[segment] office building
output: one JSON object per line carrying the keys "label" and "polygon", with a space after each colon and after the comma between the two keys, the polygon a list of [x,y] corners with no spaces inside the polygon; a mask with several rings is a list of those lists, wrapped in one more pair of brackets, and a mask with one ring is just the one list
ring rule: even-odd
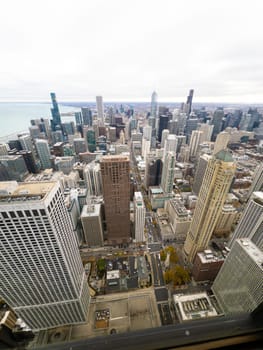
{"label": "office building", "polygon": [[118,156],[106,156],[102,157],[100,162],[103,187],[103,193],[105,205],[105,214],[106,220],[108,241],[113,245],[118,245],[127,244],[130,240],[130,187],[129,164],[129,157],[117,155]]}
{"label": "office building", "polygon": [[22,149],[26,151],[31,151],[33,155],[34,153],[34,149],[32,141],[30,135],[20,135],[22,136],[18,136],[20,137],[18,138],[21,145]]}
{"label": "office building", "polygon": [[52,105],[53,106],[51,109],[52,118],[51,121],[51,127],[52,131],[60,130],[61,128],[61,118],[58,105],[56,98],[56,96],[54,92],[50,93]]}
{"label": "office building", "polygon": [[211,160],[212,156],[211,156],[207,154],[203,154],[203,155],[199,157],[199,159],[195,174],[192,189],[195,194],[198,195],[201,187],[208,162]]}
{"label": "office building", "polygon": [[203,123],[199,125],[198,130],[203,132],[201,139],[201,143],[208,142],[212,141],[211,140],[213,130],[214,126],[209,124],[207,124]]}
{"label": "office building", "polygon": [[64,143],[62,142],[58,142],[54,144],[53,147],[53,152],[52,152],[54,156],[59,157],[65,156],[64,155]]}
{"label": "office building", "polygon": [[144,160],[146,160],[147,156],[150,152],[151,145],[151,141],[144,138],[142,139],[141,150],[142,148],[141,154]]}
{"label": "office building", "polygon": [[144,230],[145,224],[145,217],[146,211],[142,194],[141,192],[135,192],[134,195],[134,211],[135,231],[135,238],[136,242],[144,242],[145,240]]}
{"label": "office building", "polygon": [[97,113],[97,117],[99,121],[100,121],[103,126],[104,124],[104,109],[103,100],[102,96],[96,96]]}
{"label": "office building", "polygon": [[51,168],[51,160],[50,162],[51,155],[49,147],[48,142],[47,140],[37,139],[36,138],[35,145],[39,159],[40,159],[41,167],[42,169],[46,169]]}
{"label": "office building", "polygon": [[162,132],[164,129],[168,129],[169,116],[165,115],[160,115],[159,118],[159,122],[158,131],[157,136],[158,134],[158,139],[161,143],[162,134]]}
{"label": "office building", "polygon": [[214,113],[210,124],[214,126],[212,134],[212,141],[215,141],[218,134],[221,132],[222,128],[224,113],[224,112],[223,108],[217,108]]}
{"label": "office building", "polygon": [[175,166],[175,161],[176,161],[174,152],[168,152],[165,156],[165,158],[163,166],[161,181],[161,186],[163,190],[164,193],[172,193],[173,191],[174,178]]}
{"label": "office building", "polygon": [[214,281],[219,271],[225,260],[223,256],[217,252],[213,252],[213,251],[209,249],[205,250],[205,251],[197,253],[193,264],[192,274],[196,282],[201,281]]}
{"label": "office building", "polygon": [[95,162],[95,161],[90,162],[92,163],[87,164],[85,168],[83,173],[85,182],[90,196],[98,196],[102,195],[102,182],[100,164]]}
{"label": "office building", "polygon": [[202,251],[206,249],[210,240],[228,193],[232,181],[235,173],[235,166],[231,154],[226,151],[221,151],[209,160],[206,169],[196,205],[191,225],[185,241],[184,248],[185,253],[189,261],[193,262],[195,256],[198,251]]}
{"label": "office building", "polygon": [[230,139],[230,134],[227,132],[221,132],[217,135],[216,140],[214,146],[213,154],[215,154],[222,150],[226,149],[229,141]]}
{"label": "office building", "polygon": [[147,189],[151,186],[156,186],[160,185],[161,181],[162,172],[163,166],[162,158],[161,155],[157,156],[155,152],[151,152],[150,154],[149,152],[146,158],[145,175],[144,181]]}
{"label": "office building", "polygon": [[88,150],[88,151],[92,153],[96,151],[96,138],[95,131],[91,129],[86,130],[85,128],[84,130],[84,136],[85,140]]}
{"label": "office building", "polygon": [[198,130],[194,130],[191,135],[189,147],[190,149],[190,157],[194,158],[198,156],[197,155],[199,150],[199,145],[200,145],[203,132]]}
{"label": "office building", "polygon": [[188,115],[190,115],[192,110],[192,103],[194,92],[194,90],[192,89],[190,89],[189,94],[187,97],[187,101],[185,107],[185,113]]}
{"label": "office building", "polygon": [[10,150],[15,149],[19,151],[23,149],[22,148],[20,141],[17,139],[15,140],[10,140],[8,141],[8,145]]}
{"label": "office building", "polygon": [[165,139],[164,145],[163,160],[168,151],[169,152],[173,152],[175,153],[177,152],[178,140],[178,136],[173,134],[169,134],[171,135],[168,135],[166,141]]}
{"label": "office building", "polygon": [[147,125],[143,127],[143,138],[148,139],[146,140],[151,140],[152,136],[152,127],[149,125]]}
{"label": "office building", "polygon": [[27,169],[29,173],[38,173],[39,169],[34,157],[31,151],[27,151],[24,150],[20,151],[19,151],[15,154],[22,156],[26,165]]}
{"label": "office building", "polygon": [[251,198],[250,197],[253,192],[263,191],[263,162],[257,166],[253,175],[253,180],[248,193],[247,198]]}
{"label": "office building", "polygon": [[231,232],[232,228],[236,223],[238,219],[239,214],[237,210],[233,205],[229,204],[225,204],[223,207],[215,227],[213,234],[217,237],[228,237]]}
{"label": "office building", "polygon": [[15,155],[10,155],[0,156],[0,181],[7,181],[12,180],[19,181],[23,181],[28,174],[28,170],[22,155],[21,155],[13,154]]}
{"label": "office building", "polygon": [[167,129],[163,129],[162,133],[161,142],[161,148],[164,148],[165,142],[167,139],[169,135],[169,130]]}
{"label": "office building", "polygon": [[76,155],[79,155],[79,153],[85,153],[87,150],[86,143],[84,138],[76,138],[73,140],[73,144]]}
{"label": "office building", "polygon": [[110,142],[116,142],[116,127],[109,127],[108,131],[109,137],[108,137]]}
{"label": "office building", "polygon": [[173,198],[171,199],[166,201],[164,207],[166,211],[168,214],[170,224],[173,231],[177,240],[184,241],[187,233],[189,231],[190,223],[191,225],[192,216],[189,210],[186,209],[182,200],[178,198]]}
{"label": "office building", "polygon": [[226,315],[232,315],[245,312],[250,313],[258,306],[263,303],[263,252],[252,242],[248,239],[237,239],[232,248],[218,274],[212,286],[212,290],[220,307]]}
{"label": "office building", "polygon": [[103,238],[103,229],[101,215],[101,204],[89,203],[88,205],[84,205],[84,206],[81,213],[81,220],[84,236],[84,243],[89,245],[87,246],[91,247],[99,247],[103,246],[104,239]]}
{"label": "office building", "polygon": [[263,249],[263,192],[253,192],[243,212],[240,220],[233,234],[229,243],[229,248],[233,247],[235,240],[243,238],[248,238],[257,246],[261,249]]}
{"label": "office building", "polygon": [[68,175],[69,175],[73,168],[73,166],[75,162],[75,158],[72,156],[64,156],[62,157],[56,157],[54,161],[55,170],[63,172],[63,174]]}
{"label": "office building", "polygon": [[156,92],[154,91],[151,96],[151,116],[156,119],[158,116],[158,96]]}
{"label": "office building", "polygon": [[58,182],[41,182],[31,183],[1,182],[0,187],[0,236],[0,247],[1,251],[0,260],[0,294],[17,315],[32,329],[36,331],[66,325],[85,323],[89,304],[89,294],[87,282],[78,249],[77,241],[73,231],[72,223],[64,203],[64,196]]}
{"label": "office building", "polygon": [[84,125],[91,126],[92,126],[92,112],[90,108],[86,107],[82,107],[81,110],[82,120]]}
{"label": "office building", "polygon": [[77,126],[80,125],[84,124],[83,123],[83,119],[82,114],[81,112],[76,112],[74,113],[75,117],[75,122]]}
{"label": "office building", "polygon": [[193,117],[190,118],[186,120],[185,129],[185,133],[187,141],[187,144],[189,144],[192,132],[193,131],[197,129],[198,125],[198,119]]}
{"label": "office building", "polygon": [[4,143],[1,143],[0,146],[0,156],[4,155],[8,155],[9,147],[9,145]]}
{"label": "office building", "polygon": [[176,135],[177,145],[176,149],[176,153],[180,153],[181,149],[182,146],[186,144],[186,136],[182,135]]}

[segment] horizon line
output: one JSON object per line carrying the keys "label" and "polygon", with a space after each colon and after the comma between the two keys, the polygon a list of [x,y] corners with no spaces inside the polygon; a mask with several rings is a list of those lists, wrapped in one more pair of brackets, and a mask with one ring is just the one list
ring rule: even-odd
{"label": "horizon line", "polygon": [[[263,101],[261,102],[256,101],[252,102],[226,101],[209,101],[201,100],[203,101],[198,101],[192,102],[192,105],[197,104],[236,104],[243,105],[256,104],[263,105]],[[0,103],[44,103],[51,104],[53,103],[49,100],[0,100]],[[122,99],[120,100],[103,100],[103,103],[146,103],[151,104],[151,100],[126,100]],[[61,100],[57,102],[59,103],[57,104],[69,103],[89,103],[96,104],[96,100]],[[181,101],[169,100],[160,99],[162,100],[158,100],[158,104],[163,103],[169,103],[180,104],[185,103]]]}

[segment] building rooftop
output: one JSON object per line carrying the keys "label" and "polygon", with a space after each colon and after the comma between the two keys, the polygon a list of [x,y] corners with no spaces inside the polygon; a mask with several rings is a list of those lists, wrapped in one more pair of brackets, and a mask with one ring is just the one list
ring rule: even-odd
{"label": "building rooftop", "polygon": [[219,151],[219,152],[215,154],[215,158],[219,160],[221,160],[225,162],[233,162],[233,158],[231,154],[231,153],[226,150],[223,150]]}
{"label": "building rooftop", "polygon": [[44,198],[46,194],[50,192],[54,186],[55,186],[56,182],[30,182],[18,183],[14,181],[9,182],[0,182],[0,203],[6,202],[23,201],[27,201],[40,200]]}
{"label": "building rooftop", "polygon": [[106,155],[108,156],[104,156],[101,158],[101,162],[107,162],[111,163],[109,162],[128,161],[129,163],[129,156],[127,155]]}
{"label": "building rooftop", "polygon": [[152,194],[163,194],[163,191],[161,187],[151,187],[149,188]]}
{"label": "building rooftop", "polygon": [[101,204],[91,204],[89,205],[84,205],[81,214],[81,218],[90,217],[96,217],[100,215],[100,212]]}
{"label": "building rooftop", "polygon": [[182,321],[185,321],[197,319],[217,316],[218,315],[215,309],[212,305],[207,293],[203,292],[204,293],[199,293],[187,295],[173,295],[175,305],[177,305]]}
{"label": "building rooftop", "polygon": [[242,238],[244,239],[238,239],[236,240],[237,244],[240,244],[248,254],[263,271],[263,253],[251,240],[247,238]]}

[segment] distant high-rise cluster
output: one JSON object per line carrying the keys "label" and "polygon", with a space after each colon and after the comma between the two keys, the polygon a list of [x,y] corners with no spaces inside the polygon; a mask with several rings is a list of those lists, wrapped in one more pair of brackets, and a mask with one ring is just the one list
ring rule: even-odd
{"label": "distant high-rise cluster", "polygon": [[[201,284],[214,281],[213,290],[219,311],[230,315],[236,312],[250,312],[262,303],[262,265],[263,231],[263,116],[260,109],[241,106],[237,109],[205,104],[193,104],[194,90],[190,90],[184,103],[161,103],[155,90],[146,103],[107,103],[102,96],[96,96],[95,101],[74,104],[74,111],[61,114],[55,93],[51,93],[51,118],[32,119],[28,130],[0,144],[0,296],[30,328],[35,331],[87,322],[89,328],[94,320],[99,328],[112,319],[111,308],[100,311],[96,294],[128,291],[132,295],[137,287],[146,288],[151,284],[153,288],[145,293],[155,293],[157,299],[164,296],[165,284],[185,284],[185,319],[196,319],[199,305],[198,317],[208,317],[206,311],[208,296],[196,299],[189,295],[192,283],[188,277],[188,269],[201,290],[209,287]],[[169,321],[169,300],[158,304],[160,319],[165,323]],[[89,317],[90,295],[95,297],[91,306],[95,312]],[[164,257],[165,271],[159,259]],[[176,257],[171,246],[176,247]]]}

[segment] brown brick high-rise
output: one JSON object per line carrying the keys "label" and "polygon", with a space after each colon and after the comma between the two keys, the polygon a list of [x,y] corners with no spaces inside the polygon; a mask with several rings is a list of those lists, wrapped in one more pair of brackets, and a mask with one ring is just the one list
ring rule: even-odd
{"label": "brown brick high-rise", "polygon": [[113,245],[129,243],[130,239],[130,188],[129,171],[129,157],[116,155],[118,156],[103,156],[100,163],[101,165],[101,169],[105,207],[105,212],[107,228],[108,238],[109,243]]}

